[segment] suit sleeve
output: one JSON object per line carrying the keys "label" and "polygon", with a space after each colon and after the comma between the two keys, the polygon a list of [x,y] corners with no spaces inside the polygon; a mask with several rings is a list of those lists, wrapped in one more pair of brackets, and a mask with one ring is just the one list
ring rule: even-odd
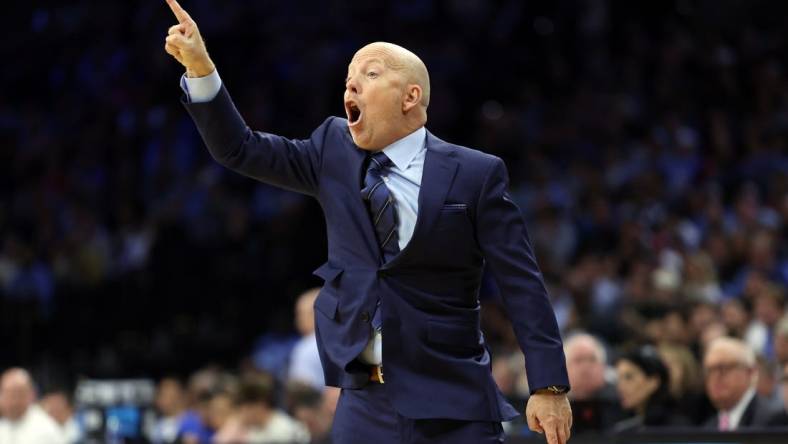
{"label": "suit sleeve", "polygon": [[221,164],[234,171],[263,182],[294,191],[310,195],[317,194],[319,171],[324,140],[333,118],[328,119],[314,131],[309,139],[301,140],[293,140],[273,134],[250,130],[236,108],[223,84],[216,97],[207,102],[189,103],[182,101],[195,123],[211,155]]}
{"label": "suit sleeve", "polygon": [[512,323],[518,342],[525,356],[529,386],[532,392],[552,385],[569,386],[562,342],[554,313],[519,209],[508,194],[508,175],[502,159],[495,158],[486,175],[481,191],[477,208],[477,237],[484,256],[500,289],[505,309]]}

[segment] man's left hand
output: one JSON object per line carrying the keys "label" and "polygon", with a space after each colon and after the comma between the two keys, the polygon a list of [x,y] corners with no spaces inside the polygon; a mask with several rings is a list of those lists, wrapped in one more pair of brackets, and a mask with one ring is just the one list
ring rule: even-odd
{"label": "man's left hand", "polygon": [[569,439],[572,422],[572,414],[570,405],[566,394],[539,393],[537,392],[530,396],[527,405],[525,413],[528,425],[531,430],[541,434],[545,434],[548,444],[566,444]]}

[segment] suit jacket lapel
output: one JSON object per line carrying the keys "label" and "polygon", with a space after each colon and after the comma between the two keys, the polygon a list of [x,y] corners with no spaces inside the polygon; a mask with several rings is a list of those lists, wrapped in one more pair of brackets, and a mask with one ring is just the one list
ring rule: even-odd
{"label": "suit jacket lapel", "polygon": [[362,236],[372,256],[377,258],[381,256],[380,249],[375,231],[365,203],[362,198],[361,191],[365,174],[364,167],[364,163],[368,152],[356,146],[351,137],[349,131],[346,130],[346,136],[349,142],[351,148],[349,156],[348,174],[346,176],[350,182],[348,186],[359,225],[362,232]]}
{"label": "suit jacket lapel", "polygon": [[448,192],[453,182],[458,165],[448,144],[427,131],[426,151],[418,200],[418,216],[412,237],[404,250],[390,261],[383,265],[383,269],[389,269],[396,266],[404,261],[418,249],[422,237],[430,232],[439,215]]}
{"label": "suit jacket lapel", "polygon": [[738,427],[747,427],[753,425],[755,417],[758,401],[758,395],[756,394],[751,400],[742,415],[739,422]]}

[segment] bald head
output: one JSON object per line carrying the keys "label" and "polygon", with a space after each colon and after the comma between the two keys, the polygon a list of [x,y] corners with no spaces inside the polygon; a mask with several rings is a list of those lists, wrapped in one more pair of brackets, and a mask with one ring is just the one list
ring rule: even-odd
{"label": "bald head", "polygon": [[588,399],[594,396],[597,391],[604,387],[605,383],[604,377],[607,359],[605,349],[597,339],[589,334],[582,333],[571,336],[565,343],[565,352],[568,374],[572,390],[571,395],[574,399],[581,400]]}
{"label": "bald head", "polygon": [[313,309],[315,301],[319,292],[319,288],[313,288],[306,291],[298,297],[295,306],[295,321],[296,327],[300,334],[304,336],[314,333],[314,311]]}
{"label": "bald head", "polygon": [[427,120],[427,109],[430,99],[430,87],[429,76],[425,65],[414,53],[400,46],[384,42],[376,42],[364,46],[355,53],[348,67],[348,73],[345,84],[344,102],[349,130],[355,144],[360,148],[371,151],[378,151],[424,126]]}
{"label": "bald head", "polygon": [[406,84],[413,84],[417,85],[421,88],[422,92],[420,104],[425,108],[429,105],[430,93],[430,86],[429,75],[426,66],[418,56],[405,48],[395,44],[386,42],[374,42],[363,47],[356,52],[351,63],[364,57],[377,57],[381,59],[388,68],[401,74]]}
{"label": "bald head", "polygon": [[605,349],[599,341],[592,335],[585,333],[580,333],[572,336],[565,342],[565,353],[568,359],[576,353],[592,353],[597,362],[603,363],[603,365],[607,363],[607,357]]}
{"label": "bald head", "polygon": [[26,370],[19,368],[11,368],[3,373],[0,377],[0,415],[9,419],[15,421],[21,418],[35,399],[35,393],[32,379]]}

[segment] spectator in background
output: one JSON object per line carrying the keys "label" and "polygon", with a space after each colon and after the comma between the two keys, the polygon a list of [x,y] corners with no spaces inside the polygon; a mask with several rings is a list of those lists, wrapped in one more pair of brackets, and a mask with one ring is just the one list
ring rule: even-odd
{"label": "spectator in background", "polygon": [[778,322],[785,313],[784,289],[777,285],[772,283],[765,283],[758,287],[751,296],[753,300],[753,304],[754,320],[752,321],[745,337],[746,340],[756,353],[761,354],[770,359],[775,357],[774,341],[774,334]]}
{"label": "spectator in background", "polygon": [[67,441],[59,425],[35,403],[36,395],[32,380],[28,372],[20,368],[11,368],[0,375],[0,444],[63,444]]}
{"label": "spectator in background", "polygon": [[314,303],[320,289],[315,287],[303,293],[297,298],[295,306],[295,325],[301,337],[292,350],[288,374],[288,380],[305,382],[322,391],[325,386],[323,371],[318,352],[314,323]]}
{"label": "spectator in background", "polygon": [[214,394],[210,400],[208,406],[208,412],[206,421],[209,427],[213,430],[219,431],[226,425],[237,412],[234,401],[236,394],[229,391],[221,391]]}
{"label": "spectator in background", "polygon": [[[521,407],[525,407],[530,391],[528,386],[527,375],[525,368],[525,357],[520,350],[507,351],[499,350],[492,359],[492,374],[497,386],[508,400],[517,408]],[[506,421],[503,428],[507,427]]]}
{"label": "spectator in background", "polygon": [[[690,331],[689,332],[690,336],[697,339],[702,339],[705,331],[712,325],[719,322],[720,315],[716,305],[711,303],[703,302],[695,303],[690,307],[689,326]],[[721,327],[725,328],[724,323]]]}
{"label": "spectator in background", "polygon": [[775,328],[774,335],[774,343],[775,359],[780,366],[785,366],[788,362],[788,313],[780,319]]}
{"label": "spectator in background", "polygon": [[723,431],[731,431],[746,428],[779,425],[780,415],[763,399],[756,394],[757,374],[755,353],[746,343],[738,339],[724,337],[716,339],[710,343],[704,357],[703,367],[706,379],[705,384],[707,395],[718,412],[705,423],[707,427]]}
{"label": "spectator in background", "polygon": [[309,444],[325,444],[330,443],[330,432],[333,420],[335,404],[332,408],[330,397],[324,396],[323,392],[306,383],[298,381],[291,381],[286,388],[286,394],[288,410],[294,418],[302,423],[307,429],[311,439]]}
{"label": "spectator in background", "polygon": [[221,430],[217,432],[214,441],[218,443],[236,444],[251,443],[257,444],[278,443],[307,444],[310,439],[307,429],[301,424],[276,407],[273,386],[274,382],[273,378],[267,375],[257,375],[255,378],[248,377],[240,384],[236,402],[236,414],[225,423]]}
{"label": "spectator in background", "polygon": [[572,389],[569,395],[573,413],[573,432],[580,433],[587,431],[605,431],[609,429],[623,416],[618,401],[615,386],[606,380],[607,362],[607,354],[601,343],[593,335],[581,333],[571,336],[565,343],[565,352],[569,379]]}
{"label": "spectator in background", "polygon": [[727,337],[729,333],[724,323],[720,322],[713,322],[707,326],[701,333],[700,337],[698,339],[698,344],[702,354],[705,354],[711,343],[720,338]]}
{"label": "spectator in background", "polygon": [[198,371],[191,376],[188,387],[189,409],[184,412],[179,422],[177,438],[185,444],[201,444],[212,443],[216,430],[211,425],[211,404],[215,394],[230,390],[235,383],[235,379],[213,367],[209,367]]}
{"label": "spectator in background", "polygon": [[670,381],[670,394],[676,402],[678,411],[694,424],[699,424],[713,413],[713,409],[705,397],[702,388],[702,375],[699,363],[688,347],[669,344],[660,344],[658,348],[659,355],[668,370]]}
{"label": "spectator in background", "polygon": [[80,426],[75,416],[74,408],[71,396],[66,390],[53,390],[44,395],[40,402],[41,407],[56,421],[61,428],[67,444],[72,444],[80,442],[83,434]]}
{"label": "spectator in background", "polygon": [[184,387],[177,378],[163,378],[158,384],[155,401],[155,405],[159,416],[155,425],[152,439],[155,444],[165,444],[174,443],[177,437],[179,427],[183,414],[186,410],[186,395]]}
{"label": "spectator in background", "polygon": [[756,394],[773,406],[778,410],[782,405],[782,400],[779,391],[779,367],[775,362],[762,355],[756,355],[756,366],[758,374],[756,388]]}
{"label": "spectator in background", "polygon": [[655,346],[646,345],[625,353],[617,360],[616,367],[618,382],[618,389],[621,405],[624,409],[633,412],[634,416],[614,424],[614,431],[618,433],[636,432],[648,427],[671,426],[682,426],[689,425],[689,421],[675,411],[676,404],[670,393],[670,382],[668,370],[662,361]]}
{"label": "spectator in background", "polygon": [[780,377],[781,383],[781,394],[783,405],[784,420],[786,415],[788,417],[788,364],[785,364],[781,370],[781,379]]}
{"label": "spectator in background", "polygon": [[741,298],[729,298],[721,305],[721,315],[722,321],[731,336],[739,338],[744,338],[750,326],[751,320],[751,312],[749,300]]}
{"label": "spectator in background", "polygon": [[721,297],[721,290],[718,283],[717,276],[713,260],[709,255],[704,252],[696,252],[685,259],[684,266],[684,279],[682,289],[683,294],[688,300],[710,303],[717,303]]}
{"label": "spectator in background", "polygon": [[205,391],[201,390],[192,396],[191,407],[182,415],[178,424],[178,428],[176,442],[182,442],[185,444],[207,444],[212,442],[216,431],[210,426],[209,418],[210,410],[210,405],[213,395],[210,391]]}

